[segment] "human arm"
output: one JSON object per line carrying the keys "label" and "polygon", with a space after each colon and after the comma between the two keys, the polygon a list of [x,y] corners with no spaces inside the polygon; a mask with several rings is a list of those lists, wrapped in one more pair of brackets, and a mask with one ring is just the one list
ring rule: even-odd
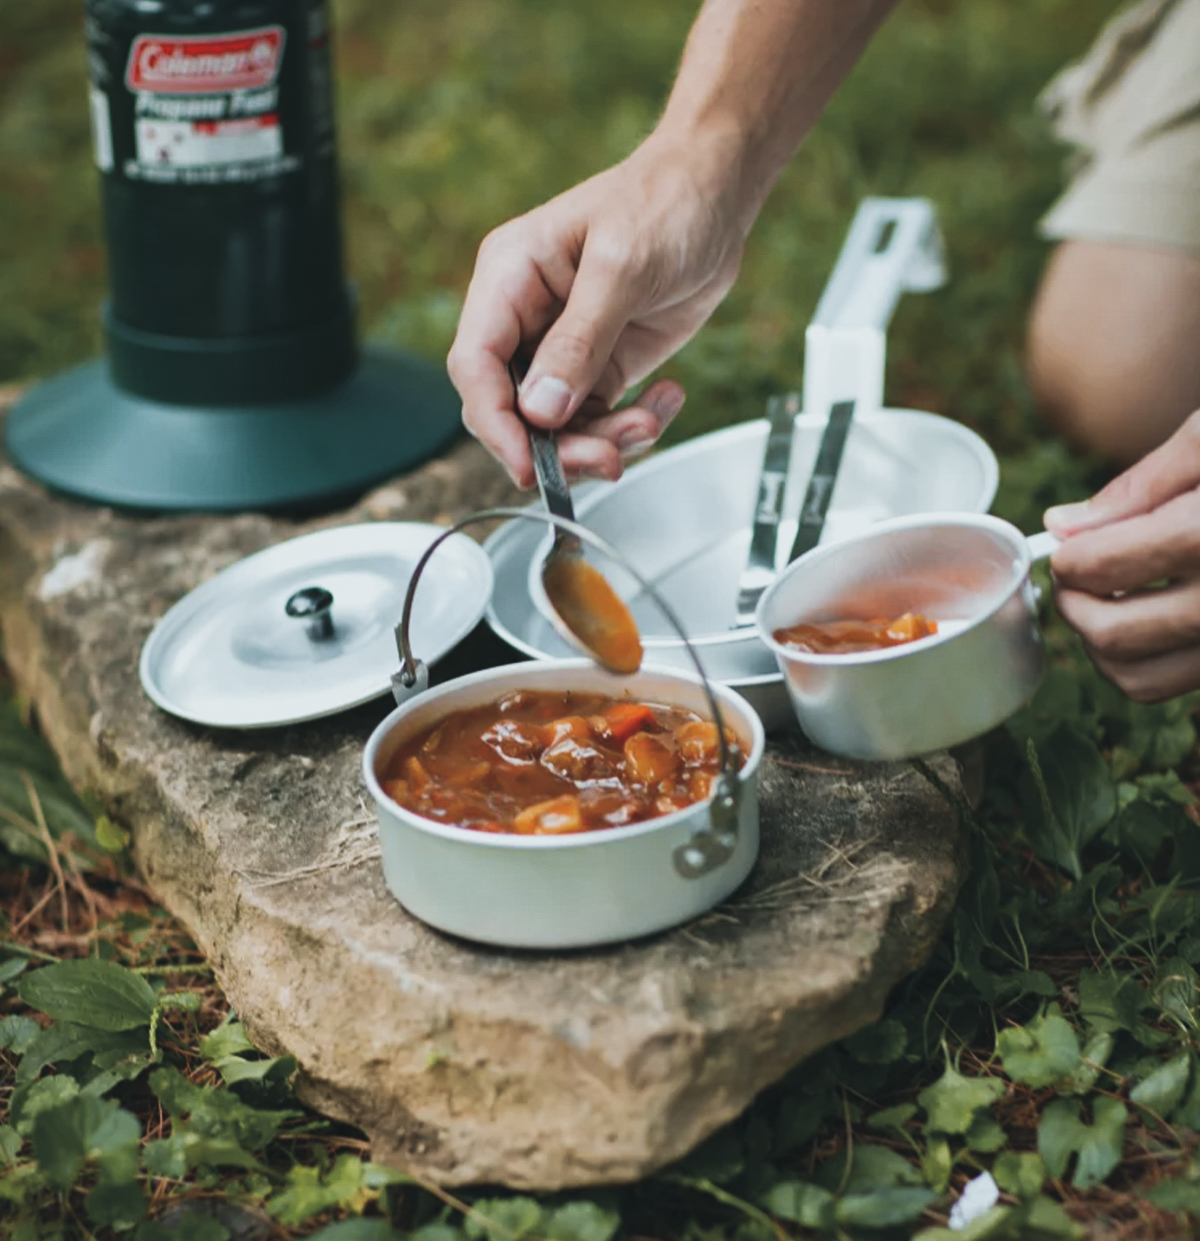
{"label": "human arm", "polygon": [[655,131],[625,160],[490,233],[481,247],[448,363],[451,377],[463,400],[463,420],[524,488],[534,481],[524,427],[516,412],[506,364],[520,345],[537,346],[521,391],[521,412],[532,423],[561,430],[559,448],[567,472],[614,478],[622,471],[622,448],[651,444],[682,405],[683,390],[668,380],[652,385],[632,407],[612,412],[617,399],[679,349],[706,321],[735,280],[747,234],[778,175],[895,0],[706,0],[688,38],[674,88]]}
{"label": "human arm", "polygon": [[1098,668],[1131,698],[1145,702],[1159,701],[1200,687],[1200,414],[1197,410],[1170,439],[1085,502],[1047,510],[1045,527],[1065,541],[1052,559],[1056,603],[1063,618],[1079,633]]}

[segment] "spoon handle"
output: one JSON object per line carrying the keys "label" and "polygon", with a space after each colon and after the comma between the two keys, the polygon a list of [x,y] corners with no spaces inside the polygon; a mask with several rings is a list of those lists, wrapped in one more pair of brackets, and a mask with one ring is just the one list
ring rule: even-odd
{"label": "spoon handle", "polygon": [[[524,418],[535,473],[542,502],[551,515],[574,521],[576,517],[553,431],[531,425]],[[520,387],[527,371],[527,360],[517,353],[509,360],[508,369],[514,392],[514,408],[520,418],[519,397]],[[575,536],[555,525],[553,529],[555,546],[581,550],[581,544]]]}
{"label": "spoon handle", "polygon": [[572,501],[561,463],[554,433],[545,429],[527,425],[529,443],[540,494],[546,508],[551,514],[571,520],[575,519]]}

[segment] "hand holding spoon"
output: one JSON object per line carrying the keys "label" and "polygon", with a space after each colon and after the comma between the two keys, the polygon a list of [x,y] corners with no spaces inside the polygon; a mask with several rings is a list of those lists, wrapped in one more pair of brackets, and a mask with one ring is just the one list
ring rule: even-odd
{"label": "hand holding spoon", "polygon": [[[643,650],[637,628],[628,608],[604,576],[584,558],[580,538],[556,525],[552,545],[540,570],[542,586],[563,635],[608,671],[618,674],[633,674],[641,665]],[[550,514],[575,521],[574,511],[553,432],[526,423],[530,446],[541,498]],[[515,358],[509,365],[517,401],[524,368]]]}

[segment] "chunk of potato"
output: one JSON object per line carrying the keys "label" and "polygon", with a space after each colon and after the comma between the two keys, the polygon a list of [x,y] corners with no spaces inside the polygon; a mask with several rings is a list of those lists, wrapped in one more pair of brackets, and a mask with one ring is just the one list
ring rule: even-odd
{"label": "chunk of potato", "polygon": [[532,806],[519,813],[513,820],[513,830],[519,834],[567,834],[582,831],[584,827],[579,798],[569,793]]}
{"label": "chunk of potato", "polygon": [[671,776],[679,766],[679,755],[658,737],[648,733],[638,732],[629,737],[624,744],[626,772],[629,779],[639,784],[655,784]]}

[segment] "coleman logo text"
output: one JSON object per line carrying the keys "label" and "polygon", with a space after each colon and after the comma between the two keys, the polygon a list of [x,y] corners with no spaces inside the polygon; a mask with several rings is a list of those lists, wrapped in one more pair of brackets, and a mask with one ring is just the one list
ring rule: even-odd
{"label": "coleman logo text", "polygon": [[177,94],[216,93],[264,88],[274,82],[281,64],[285,32],[282,27],[273,26],[232,34],[186,37],[143,35],[134,40],[127,67],[126,84],[131,91]]}

